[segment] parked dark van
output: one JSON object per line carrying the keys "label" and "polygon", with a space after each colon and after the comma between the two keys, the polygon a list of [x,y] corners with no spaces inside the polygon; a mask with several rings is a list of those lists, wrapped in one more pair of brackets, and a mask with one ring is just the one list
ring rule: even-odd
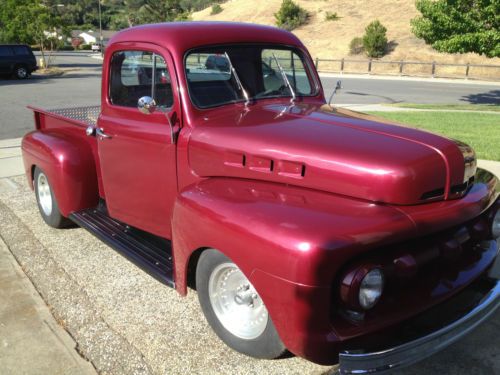
{"label": "parked dark van", "polygon": [[35,57],[30,47],[26,45],[0,45],[0,75],[12,75],[19,79],[24,79],[30,76],[32,72],[38,68]]}

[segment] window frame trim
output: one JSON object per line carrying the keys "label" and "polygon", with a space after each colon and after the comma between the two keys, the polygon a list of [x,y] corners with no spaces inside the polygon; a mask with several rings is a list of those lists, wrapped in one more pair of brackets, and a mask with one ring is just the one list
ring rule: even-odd
{"label": "window frame trim", "polygon": [[[152,97],[154,100],[155,85],[155,81],[154,79],[156,74],[155,70],[156,64],[156,60],[155,56],[160,56],[164,60],[167,70],[169,77],[170,83],[172,86],[172,75],[169,66],[168,59],[166,59],[164,55],[152,49],[142,48],[126,48],[122,49],[118,49],[113,52],[109,60],[108,76],[107,89],[107,101],[108,105],[112,108],[120,108],[129,110],[132,109],[137,109],[137,105],[135,106],[129,106],[121,105],[113,103],[111,94],[112,74],[112,62],[115,55],[119,53],[128,52],[148,52],[152,54],[152,60],[153,64],[151,90]],[[176,103],[175,100],[174,90],[171,86],[172,96],[172,104],[164,109],[167,113],[174,108]]]}

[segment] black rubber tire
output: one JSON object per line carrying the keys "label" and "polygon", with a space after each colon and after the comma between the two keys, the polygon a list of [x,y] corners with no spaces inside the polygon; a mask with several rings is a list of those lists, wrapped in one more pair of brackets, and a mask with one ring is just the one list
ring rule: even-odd
{"label": "black rubber tire", "polygon": [[[35,194],[40,214],[45,222],[50,226],[56,228],[65,228],[72,225],[72,222],[67,218],[63,216],[60,212],[58,204],[49,180],[47,175],[38,167],[35,167],[34,174],[34,184]],[[50,188],[50,192],[52,199],[52,207],[50,215],[46,215],[41,205],[39,200],[38,183],[38,179],[40,174],[44,174],[47,180],[48,184]]]}
{"label": "black rubber tire", "polygon": [[28,68],[24,65],[17,65],[14,69],[14,77],[21,80],[24,79],[28,78],[30,76],[30,72]]}
{"label": "black rubber tire", "polygon": [[221,324],[214,311],[210,301],[208,287],[210,276],[214,269],[220,264],[229,262],[234,263],[230,259],[220,252],[214,249],[207,249],[201,255],[197,264],[196,275],[196,286],[199,302],[206,318],[213,330],[224,343],[233,349],[239,352],[255,358],[264,359],[274,359],[280,357],[286,352],[286,348],[280,338],[270,316],[266,327],[263,333],[255,339],[248,340],[237,337],[230,332]]}

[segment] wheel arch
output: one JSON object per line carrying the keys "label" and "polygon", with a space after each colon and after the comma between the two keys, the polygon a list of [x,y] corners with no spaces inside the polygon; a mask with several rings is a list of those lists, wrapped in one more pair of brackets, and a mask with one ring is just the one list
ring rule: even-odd
{"label": "wheel arch", "polygon": [[[230,252],[221,250],[218,246],[202,246],[197,248],[191,252],[185,264],[185,283],[184,281],[185,286],[184,291],[178,290],[182,295],[187,294],[187,288],[192,288],[190,289],[196,290],[196,273],[199,260],[203,252],[212,249],[220,252],[232,260]],[[251,272],[245,276],[250,279],[253,272]]]}

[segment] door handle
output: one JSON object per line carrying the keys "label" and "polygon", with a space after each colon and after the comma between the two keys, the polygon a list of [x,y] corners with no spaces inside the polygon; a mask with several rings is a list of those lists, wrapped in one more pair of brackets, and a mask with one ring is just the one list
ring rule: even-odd
{"label": "door handle", "polygon": [[88,126],[86,130],[86,135],[89,136],[98,136],[104,138],[102,139],[106,139],[113,138],[109,135],[105,134],[103,130],[100,128],[92,126]]}
{"label": "door handle", "polygon": [[96,136],[101,137],[104,139],[108,139],[112,138],[111,136],[106,134],[101,128],[96,128],[96,131],[95,129]]}

